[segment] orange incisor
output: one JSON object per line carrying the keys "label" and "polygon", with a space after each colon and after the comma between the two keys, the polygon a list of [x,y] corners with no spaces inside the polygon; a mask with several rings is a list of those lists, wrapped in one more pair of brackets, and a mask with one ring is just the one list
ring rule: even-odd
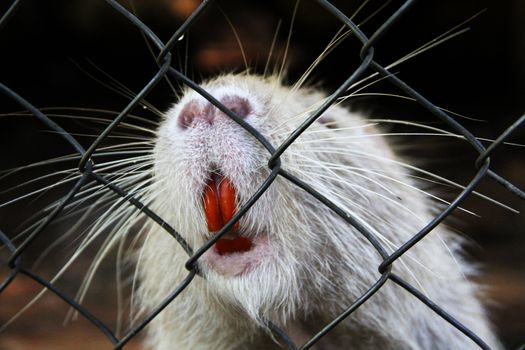
{"label": "orange incisor", "polygon": [[[236,198],[236,192],[234,186],[228,179],[221,176],[213,176],[205,188],[203,195],[203,203],[206,220],[209,232],[215,232],[220,230],[234,215],[237,209]],[[251,248],[252,242],[248,238],[236,235],[231,239],[231,235],[227,238],[223,237],[216,242],[215,247],[217,251],[220,255],[236,252],[246,251]],[[233,233],[239,230],[240,225],[237,220],[232,229]]]}

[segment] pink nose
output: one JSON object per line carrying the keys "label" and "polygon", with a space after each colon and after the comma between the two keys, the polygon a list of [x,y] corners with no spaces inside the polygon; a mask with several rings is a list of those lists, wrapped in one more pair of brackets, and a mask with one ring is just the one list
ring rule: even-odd
{"label": "pink nose", "polygon": [[[224,117],[225,114],[208,102],[204,107],[196,101],[192,100],[185,105],[178,117],[178,124],[183,130],[198,123],[205,123],[212,125],[216,117],[220,115]],[[252,107],[247,99],[234,95],[228,95],[221,98],[220,102],[238,116],[244,119],[245,118],[252,113]]]}

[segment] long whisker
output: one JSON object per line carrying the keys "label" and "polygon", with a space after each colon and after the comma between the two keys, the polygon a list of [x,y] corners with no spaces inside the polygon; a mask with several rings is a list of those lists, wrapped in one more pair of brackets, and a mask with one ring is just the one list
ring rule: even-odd
{"label": "long whisker", "polygon": [[[357,220],[391,249],[391,252],[395,251],[398,246],[379,231],[367,223],[370,222],[382,222],[383,220],[375,214],[369,211],[365,208],[359,205],[331,189],[324,189],[327,191],[323,191],[323,194],[339,207],[348,212],[351,212],[355,219]],[[441,277],[429,268],[413,257],[411,252],[407,252],[407,255],[406,255],[400,259],[408,258],[426,270],[439,277]],[[404,261],[401,263],[411,276],[416,282],[420,288],[424,289],[416,276]],[[299,170],[299,174],[307,175],[305,178],[311,178],[310,173],[303,172]],[[364,219],[360,214],[365,213],[370,216],[369,220]],[[358,211],[352,210],[345,204],[347,203],[359,210]],[[385,222],[386,225],[391,227],[391,229],[396,229],[389,222]],[[340,198],[343,202],[339,201]]]}
{"label": "long whisker", "polygon": [[[334,169],[347,172],[359,176],[363,176],[358,173],[361,172],[370,173],[380,177],[402,185],[410,189],[423,194],[449,206],[450,202],[431,193],[423,190],[415,186],[397,179],[393,177],[387,175],[381,172],[376,170],[354,167],[311,159],[312,162],[322,164],[324,169]],[[372,179],[368,177],[364,177],[369,181],[370,181],[380,187],[384,190],[393,195],[397,198],[397,196],[385,186],[377,181]],[[462,207],[458,207],[457,209],[474,216],[479,217],[477,214]],[[350,185],[348,180],[343,180],[343,183]],[[316,165],[310,166],[315,169]],[[298,153],[294,155],[299,156]],[[357,171],[351,171],[355,169]]]}
{"label": "long whisker", "polygon": [[267,77],[267,73],[269,68],[277,40],[279,31],[282,24],[282,20],[279,20],[273,37],[269,51],[267,60],[264,69],[262,76],[265,78]]}
{"label": "long whisker", "polygon": [[[372,159],[388,163],[392,163],[411,170],[431,177],[459,189],[464,189],[465,186],[431,172],[415,166],[393,159],[376,155],[371,153],[363,152],[346,148],[336,148],[326,147],[322,149],[316,149],[316,152],[325,152],[344,155],[350,155],[357,157],[361,157],[369,159]],[[483,194],[473,190],[473,194],[494,204],[510,211],[519,215],[519,211]]]}
{"label": "long whisker", "polygon": [[[91,116],[75,115],[76,114],[47,113],[47,116],[55,118],[62,118],[67,119],[82,120],[90,122],[89,123],[106,125],[110,124],[113,120],[104,118]],[[125,122],[120,122],[116,130],[121,129],[129,129],[135,132],[139,131],[147,134],[153,136],[155,135],[155,131],[151,128],[142,127],[138,125]],[[31,113],[23,111],[19,112],[13,112],[2,114],[0,114],[0,117],[10,117],[17,116],[30,117],[33,115]],[[131,120],[132,119],[143,122],[147,121],[149,125],[158,126],[158,123],[149,120],[144,118],[133,115],[129,115]],[[61,108],[58,109],[62,111],[62,106]],[[65,109],[68,107],[63,107]]]}
{"label": "long whisker", "polygon": [[[347,38],[353,34],[352,30],[347,30],[343,32],[347,27],[343,25],[336,33],[332,38],[324,49],[310,65],[292,87],[291,91],[292,93],[302,87],[306,81],[321,62]],[[384,9],[392,0],[388,0],[375,10],[367,17],[362,21],[357,26],[362,26]],[[353,20],[369,2],[368,0],[362,2],[358,8],[353,13],[350,18]]]}
{"label": "long whisker", "polygon": [[[147,48],[154,61],[154,63],[155,61],[160,69],[160,65],[161,64],[157,63],[157,56],[156,56],[153,48],[150,41],[146,35],[143,31],[139,31]],[[164,79],[168,85],[175,96],[177,96],[177,91],[173,85],[173,84],[168,75],[164,75]],[[134,14],[138,17],[136,6],[134,1],[130,1],[131,8]],[[179,84],[179,88],[181,88],[183,84],[177,81],[175,81]],[[179,39],[180,41],[184,36]]]}
{"label": "long whisker", "polygon": [[[114,92],[122,96],[127,99],[132,100],[136,94],[109,74],[98,67],[91,61],[87,60],[89,64],[106,77],[111,81],[113,85],[107,83],[97,78],[82,67],[76,62],[72,60],[72,63],[81,71],[95,81],[101,85]],[[149,102],[143,99],[138,103],[144,108],[150,110],[161,118],[164,115]]]}
{"label": "long whisker", "polygon": [[[140,141],[138,142],[123,143],[115,145],[99,147],[99,151],[110,151],[108,152],[98,152],[93,155],[94,158],[113,156],[124,156],[128,157],[135,154],[151,154],[152,144],[150,141]],[[10,176],[18,172],[36,167],[77,160],[81,158],[81,155],[72,154],[50,159],[6,170],[0,171],[0,179]],[[73,171],[78,169],[75,168],[70,170]],[[133,159],[128,159],[128,161],[133,161]],[[133,150],[126,150],[129,148]]]}
{"label": "long whisker", "polygon": [[300,0],[296,0],[293,11],[287,38],[283,55],[281,65],[277,74],[277,81],[282,81],[283,79],[283,74],[285,70],[286,63],[289,49],[291,40],[292,33],[295,22],[296,17],[299,6]]}
{"label": "long whisker", "polygon": [[249,67],[246,54],[241,40],[237,30],[236,30],[234,25],[229,17],[221,7],[219,5],[219,10],[225,19],[229,26],[232,31],[240,50],[242,56],[246,71],[249,71]]}

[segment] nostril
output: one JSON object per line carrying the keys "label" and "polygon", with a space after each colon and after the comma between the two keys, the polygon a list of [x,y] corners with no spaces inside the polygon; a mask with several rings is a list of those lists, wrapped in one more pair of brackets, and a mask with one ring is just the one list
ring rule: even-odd
{"label": "nostril", "polygon": [[[188,128],[198,122],[206,122],[211,125],[213,123],[216,107],[211,104],[204,106],[200,104],[197,101],[193,100],[187,103],[180,112],[178,116],[178,126],[183,129]],[[226,95],[221,99],[221,103],[241,118],[245,118],[252,113],[252,107],[248,99],[234,95]]]}
{"label": "nostril", "polygon": [[185,129],[189,127],[192,123],[195,117],[194,111],[183,109],[179,115],[178,120],[178,125],[183,129]]}
{"label": "nostril", "polygon": [[220,100],[224,105],[238,116],[244,119],[252,112],[252,107],[249,101],[245,98],[240,97],[235,95],[226,95]]}
{"label": "nostril", "polygon": [[210,108],[205,109],[195,101],[189,101],[184,107],[181,111],[178,117],[178,124],[183,130],[191,126],[198,120],[206,121],[211,124],[213,117],[213,112]]}

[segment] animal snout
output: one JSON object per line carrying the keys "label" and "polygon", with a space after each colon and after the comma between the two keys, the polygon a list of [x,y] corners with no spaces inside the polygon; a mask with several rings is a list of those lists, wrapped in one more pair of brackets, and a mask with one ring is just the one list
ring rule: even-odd
{"label": "animal snout", "polygon": [[[228,116],[216,107],[210,103],[202,104],[195,100],[192,100],[185,105],[178,116],[178,125],[183,129],[194,126],[199,123],[205,123],[212,125],[217,117],[221,117],[228,118]],[[245,98],[235,95],[227,95],[222,97],[219,101],[226,107],[239,117],[243,119],[250,115],[252,112],[252,107],[249,101]]]}

